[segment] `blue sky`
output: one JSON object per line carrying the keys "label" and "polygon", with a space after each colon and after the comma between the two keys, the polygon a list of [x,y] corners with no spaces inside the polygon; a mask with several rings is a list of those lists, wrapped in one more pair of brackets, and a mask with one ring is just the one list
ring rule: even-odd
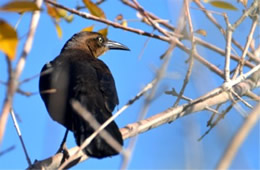
{"label": "blue sky", "polygon": [[[210,117],[211,113],[205,111],[187,116],[171,123],[163,125],[139,136],[129,169],[169,169],[196,168],[210,169],[214,168],[226,149],[228,144],[237,130],[242,125],[244,118],[233,108],[227,115],[201,142],[196,141],[207,129],[206,124]],[[105,54],[101,58],[109,67],[113,74],[116,84],[120,102],[115,111],[123,106],[129,99],[133,97],[148,83],[155,77],[155,70],[159,68],[162,62],[159,58],[168,47],[167,43],[154,39],[150,40],[141,58],[138,57],[143,49],[146,37],[109,27],[108,38],[122,43],[129,47],[132,51],[110,51]],[[41,99],[39,94],[28,97],[16,94],[14,100],[14,109],[21,119],[19,123],[31,160],[41,160],[54,154],[57,150],[62,139],[65,129],[50,118]],[[66,41],[75,33],[86,27],[94,24],[97,31],[106,25],[75,16],[72,23],[61,22],[61,27],[63,31],[63,37],[58,39],[54,26],[44,7],[36,33],[32,50],[29,55],[22,75],[21,80],[39,73],[43,65],[57,56]],[[151,104],[147,118],[172,106],[176,98],[163,94],[164,90],[169,90],[174,87],[179,92],[188,66],[184,63],[188,56],[177,48],[173,53],[166,76],[160,84],[155,100]],[[0,157],[0,169],[23,169],[27,167],[27,163],[11,119],[9,118],[4,138],[0,151],[14,145],[15,149]],[[211,72],[204,66],[195,61],[193,73],[184,95],[194,99],[221,85],[224,81]],[[240,149],[231,165],[231,169],[259,169],[259,123],[253,129]],[[149,1],[139,0],[140,4],[147,10],[164,19],[168,19],[172,25],[176,26],[182,3],[178,0],[156,1]],[[191,9],[194,29],[203,29],[207,31],[207,36],[201,38],[221,48],[225,47],[225,40],[219,32],[205,17],[200,10]],[[125,6],[119,1],[107,1],[100,6],[105,12],[108,19],[113,20],[119,14],[123,14],[125,19],[136,19],[136,11]],[[91,159],[76,166],[71,169],[103,169],[107,168],[114,169],[120,167],[121,155],[100,160],[96,159]],[[115,120],[120,127],[135,122],[144,102],[143,98],[135,103]],[[28,30],[31,14],[24,15],[18,28],[18,34],[21,39],[18,48],[18,56],[20,55]],[[223,69],[224,57],[198,46],[199,54]],[[234,38],[244,46],[251,22],[248,18],[234,33]],[[205,4],[208,9],[227,13],[232,24],[241,14],[242,5],[235,4],[240,11],[224,11]],[[5,56],[0,52],[0,81],[6,81],[7,76]],[[39,77],[21,86],[24,91],[38,92],[38,85]],[[14,26],[20,15],[9,13],[0,13],[0,18],[4,19]],[[151,28],[139,22],[128,22],[129,27],[142,29],[148,32],[153,32]],[[6,87],[0,84],[0,108],[2,108]],[[71,147],[75,146],[73,135],[69,133],[68,146]],[[63,4],[74,9],[76,2],[70,1]],[[223,17],[214,15],[224,28],[225,25]],[[222,105],[222,110],[226,108],[230,103]],[[128,140],[125,140],[125,148],[128,144]],[[233,68],[235,66],[235,62],[231,62]],[[239,55],[242,53],[235,48]],[[259,95],[259,90],[255,91]],[[181,100],[181,104],[186,103]],[[16,60],[12,63],[15,65]],[[4,4],[3,0],[0,4]]]}

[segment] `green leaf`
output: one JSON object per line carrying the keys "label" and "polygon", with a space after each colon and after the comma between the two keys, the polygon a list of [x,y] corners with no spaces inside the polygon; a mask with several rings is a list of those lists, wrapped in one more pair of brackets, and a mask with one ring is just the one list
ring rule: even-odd
{"label": "green leaf", "polygon": [[86,9],[87,7],[89,11],[92,15],[102,18],[106,18],[106,17],[102,9],[100,8],[94,3],[90,0],[83,0],[84,5],[85,3]]}
{"label": "green leaf", "polygon": [[231,4],[227,2],[221,1],[210,1],[209,3],[213,6],[215,7],[224,9],[229,10],[238,10],[236,7]]}
{"label": "green leaf", "polygon": [[12,60],[15,58],[17,46],[18,44],[18,39],[17,34],[14,28],[8,24],[8,23],[3,20],[0,20],[0,51],[1,51],[8,56],[9,59]]}
{"label": "green leaf", "polygon": [[30,1],[12,1],[8,3],[1,7],[0,6],[0,11],[11,12],[17,12],[19,13],[31,11],[36,11],[41,9],[35,4],[37,3]]}

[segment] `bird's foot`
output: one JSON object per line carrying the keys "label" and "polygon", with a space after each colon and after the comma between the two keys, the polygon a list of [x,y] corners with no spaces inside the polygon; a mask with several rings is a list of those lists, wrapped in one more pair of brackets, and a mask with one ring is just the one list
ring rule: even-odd
{"label": "bird's foot", "polygon": [[56,154],[61,153],[63,154],[62,161],[61,159],[61,164],[70,157],[68,147],[67,149],[66,143],[66,142],[62,144],[56,153]]}
{"label": "bird's foot", "polygon": [[68,155],[68,149],[66,145],[66,141],[68,133],[68,128],[66,131],[63,139],[57,152],[56,151],[56,155],[58,153],[64,153],[65,155],[65,151]]}
{"label": "bird's foot", "polygon": [[62,152],[66,151],[68,152],[68,149],[66,145],[66,142],[63,142],[60,146],[57,152],[56,153],[56,154],[60,153],[64,153]]}

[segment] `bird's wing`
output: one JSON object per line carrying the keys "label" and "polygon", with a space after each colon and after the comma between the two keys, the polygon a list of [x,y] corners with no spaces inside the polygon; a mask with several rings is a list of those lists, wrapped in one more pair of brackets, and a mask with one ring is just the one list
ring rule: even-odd
{"label": "bird's wing", "polygon": [[50,63],[48,63],[44,65],[42,69],[40,74],[39,87],[41,96],[44,97],[45,95],[43,94],[46,94],[46,90],[50,88],[50,77],[49,75],[51,74],[49,74],[52,70],[52,64]]}
{"label": "bird's wing", "polygon": [[104,69],[105,67],[107,71],[102,73],[98,72],[99,75],[100,73],[100,89],[104,97],[105,101],[106,108],[107,108],[109,112],[112,112],[114,110],[115,106],[119,104],[119,102],[116,88],[115,84],[114,79],[108,67],[104,64]]}
{"label": "bird's wing", "polygon": [[67,101],[68,97],[67,96],[67,92],[69,84],[69,78],[67,74],[67,66],[63,63],[56,60],[53,61],[44,65],[41,72],[39,83],[40,94],[42,98],[51,117],[56,121],[64,125],[64,126],[68,126],[66,120],[67,122],[66,114],[64,114],[67,106]]}
{"label": "bird's wing", "polygon": [[[72,61],[70,64],[70,88],[69,96],[76,100],[97,120],[99,124],[102,124],[108,119],[112,116],[112,112],[118,101],[114,80],[110,72],[107,67],[103,62],[97,64],[96,59],[93,61]],[[69,112],[73,114],[71,116],[72,126],[72,130],[76,139],[77,144],[81,145],[84,140],[92,134],[94,130],[89,124],[89,123],[76,113],[73,109]],[[90,156],[96,157],[100,158],[117,154],[119,152],[115,150],[108,144],[99,136],[98,136],[83,150]],[[122,136],[116,123],[113,120],[105,129],[120,145],[124,145],[123,144]]]}
{"label": "bird's wing", "polygon": [[[72,83],[75,82],[73,86],[74,91],[73,92],[74,98],[81,102],[86,103],[86,108],[90,108],[95,106],[100,108],[105,109],[110,113],[114,110],[115,106],[119,103],[115,84],[114,79],[108,67],[100,60],[93,60],[95,61],[79,62],[75,62],[71,63],[71,75],[78,75],[74,81],[72,77]],[[93,105],[89,105],[90,102]],[[106,108],[102,108],[103,105]]]}

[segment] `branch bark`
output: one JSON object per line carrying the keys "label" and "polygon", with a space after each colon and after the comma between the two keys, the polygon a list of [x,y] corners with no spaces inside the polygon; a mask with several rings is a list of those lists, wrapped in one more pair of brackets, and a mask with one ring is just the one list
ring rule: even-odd
{"label": "branch bark", "polygon": [[[26,41],[21,55],[16,66],[16,70],[15,71],[11,70],[11,66],[9,70],[9,71],[8,88],[6,96],[4,102],[3,108],[1,112],[0,121],[0,144],[2,142],[8,117],[12,104],[14,95],[17,90],[18,86],[19,78],[24,68],[27,56],[29,53],[31,49],[34,37],[35,32],[39,21],[40,15],[40,11],[34,11],[32,15],[29,31],[28,36]],[[41,7],[43,0],[36,0],[36,3],[39,8]]]}
{"label": "branch bark", "polygon": [[[223,103],[227,101],[231,100],[231,96],[228,91],[223,90],[223,88],[219,87],[191,102],[177,107],[171,107],[166,110],[148,118],[135,123],[129,124],[120,130],[124,139],[130,138],[150,130],[164,124],[170,123],[177,119],[187,115],[207,109],[208,107]],[[252,75],[252,76],[245,80],[234,85],[233,89],[237,94],[241,96],[245,95],[248,90],[252,90],[257,87],[260,81],[260,70],[256,70]],[[60,165],[62,159],[64,155],[61,153],[59,153],[45,160],[37,161],[30,167],[27,169],[57,169]],[[66,168],[68,168],[89,158],[84,153],[80,152],[73,162]],[[69,155],[73,155],[79,149],[77,146],[69,149]],[[249,88],[246,90],[238,90],[242,88],[241,86]],[[236,80],[230,80],[230,84],[231,83]],[[250,84],[247,86],[245,84]]]}

